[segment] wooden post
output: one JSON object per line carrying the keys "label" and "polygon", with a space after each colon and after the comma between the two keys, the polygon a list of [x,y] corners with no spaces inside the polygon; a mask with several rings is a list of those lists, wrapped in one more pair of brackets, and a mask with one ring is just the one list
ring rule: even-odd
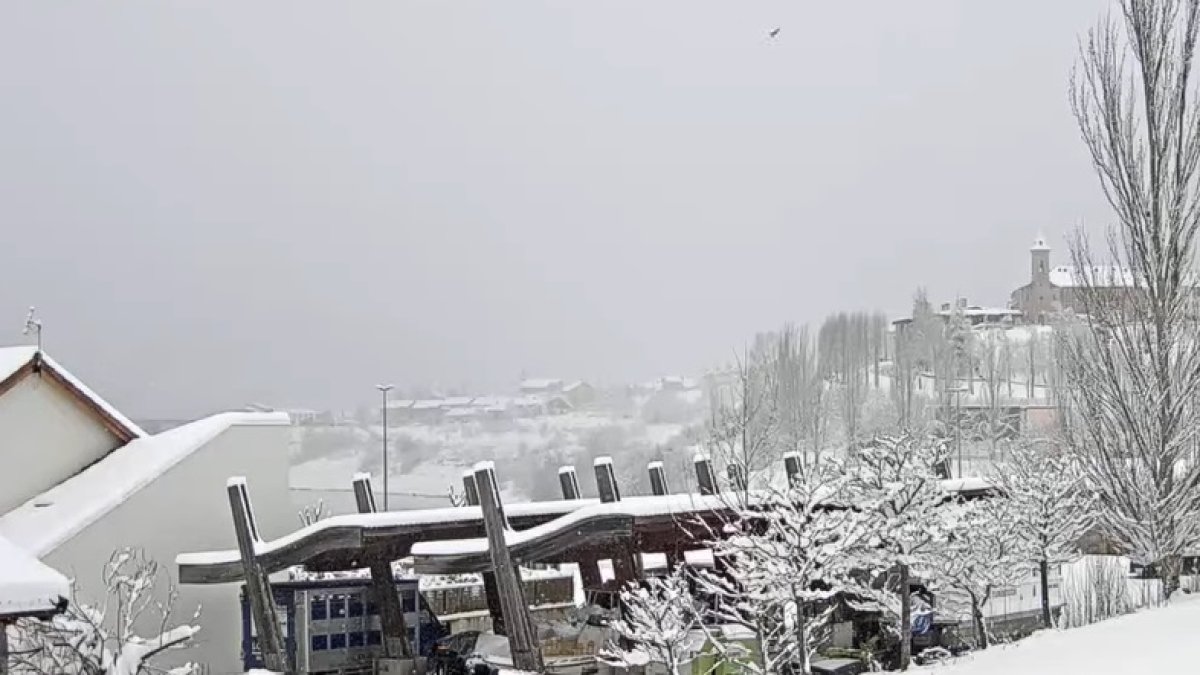
{"label": "wooden post", "polygon": [[[632,542],[628,540],[623,540],[616,546],[611,559],[616,583],[619,588],[623,588],[638,577],[639,563],[638,557],[633,550]],[[594,469],[600,501],[605,504],[620,501],[621,497],[618,484],[616,480],[611,457],[599,457],[594,460]]]}
{"label": "wooden post", "polygon": [[648,464],[648,468],[651,490],[653,495],[660,496],[664,496],[669,494],[669,488],[663,462],[659,461],[653,461]]}
{"label": "wooden post", "polygon": [[371,484],[371,478],[369,473],[359,473],[354,476],[353,483],[353,487],[358,513],[373,513],[377,512],[376,502]]}
{"label": "wooden post", "polygon": [[748,484],[744,467],[738,465],[732,464],[727,467],[727,474],[734,489],[738,492],[746,493],[748,489]]}
{"label": "wooden post", "polygon": [[480,503],[478,491],[473,472],[469,471],[463,471],[462,478],[466,505],[471,506],[479,506]]}
{"label": "wooden post", "polygon": [[789,452],[783,455],[785,470],[789,487],[795,488],[799,483],[802,467],[800,454],[794,452]]}
{"label": "wooden post", "polygon": [[599,457],[594,460],[594,470],[599,498],[602,503],[609,503],[621,500],[619,487],[616,481],[611,457]]}
{"label": "wooden post", "polygon": [[412,658],[414,653],[401,603],[397,593],[392,567],[390,560],[375,557],[370,560],[371,582],[371,590],[379,611],[386,657],[407,659]]}
{"label": "wooden post", "polygon": [[564,500],[576,500],[581,498],[581,494],[574,466],[564,465],[558,469],[560,486]]}
{"label": "wooden post", "polygon": [[699,488],[700,495],[714,495],[719,491],[717,483],[710,459],[706,456],[702,454],[696,454],[693,460]]}
{"label": "wooden post", "polygon": [[0,675],[7,675],[9,672],[9,648],[7,636],[7,629],[9,625],[7,621],[0,621]]}
{"label": "wooden post", "polygon": [[[598,562],[598,558],[593,555],[585,555],[577,560],[582,585],[585,591],[593,591],[601,589],[603,581]],[[563,500],[576,500],[581,499],[581,493],[575,469],[569,465],[563,465],[558,471]]]}
{"label": "wooden post", "polygon": [[[493,632],[498,635],[507,635],[505,618],[495,573],[490,571],[486,571],[481,574],[486,601],[493,626]],[[462,477],[467,506],[480,506],[479,494],[474,475],[465,471]]]}
{"label": "wooden post", "polygon": [[481,462],[475,466],[475,482],[479,495],[492,563],[497,582],[508,634],[511,656],[515,669],[542,673],[544,668],[542,656],[538,646],[518,568],[513,564],[505,537],[508,527],[503,511],[492,462]]}
{"label": "wooden post", "polygon": [[243,476],[228,479],[227,486],[238,547],[243,566],[248,598],[260,648],[266,669],[281,672],[290,672],[287,656],[278,618],[278,613],[270,587],[269,578],[256,558],[256,543],[261,541]]}
{"label": "wooden post", "polygon": [[[367,560],[371,575],[371,594],[379,610],[385,655],[394,658],[412,658],[413,650],[402,606],[397,594],[391,561],[373,555]],[[358,513],[376,513],[377,509],[369,473],[360,473],[355,475],[353,485]]]}

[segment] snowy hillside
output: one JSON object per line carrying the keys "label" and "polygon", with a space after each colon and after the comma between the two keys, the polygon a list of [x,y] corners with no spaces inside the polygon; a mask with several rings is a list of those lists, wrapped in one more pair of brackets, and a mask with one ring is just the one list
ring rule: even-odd
{"label": "snowy hillside", "polygon": [[[523,419],[433,425],[409,424],[388,427],[389,463],[389,492],[393,508],[415,508],[447,505],[449,489],[461,487],[461,473],[480,460],[494,460],[504,485],[505,499],[529,500],[558,497],[556,469],[563,464],[576,464],[584,492],[592,490],[591,463],[596,456],[614,455],[624,483],[637,488],[644,480],[646,462],[662,458],[670,465],[683,466],[684,448],[698,440],[700,416],[690,423],[646,423],[634,417],[596,412],[574,412]],[[357,471],[371,472],[378,490],[382,488],[382,426],[356,425],[295,427],[290,482],[295,503],[299,506],[322,500],[334,514],[353,510],[351,479]]]}

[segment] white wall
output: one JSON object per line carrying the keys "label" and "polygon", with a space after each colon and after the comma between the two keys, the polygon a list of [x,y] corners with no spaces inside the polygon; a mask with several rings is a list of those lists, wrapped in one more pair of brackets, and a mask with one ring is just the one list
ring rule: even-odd
{"label": "white wall", "polygon": [[120,445],[120,441],[53,381],[35,374],[23,379],[0,398],[0,464],[14,470],[0,472],[0,513],[5,513],[72,476]]}
{"label": "white wall", "polygon": [[[101,568],[114,550],[126,546],[143,548],[176,582],[175,556],[182,552],[237,548],[225,485],[231,475],[245,475],[262,537],[274,539],[296,528],[298,520],[290,504],[287,485],[287,462],[288,426],[232,426],[122,504],[44,558],[45,562],[77,580],[80,598],[85,602],[102,591]],[[238,584],[210,586],[180,586],[174,624],[188,621],[198,604],[203,607],[196,647],[176,653],[164,663],[173,664],[190,660],[209,665],[213,674],[240,672],[240,610],[238,604]],[[144,637],[152,637],[154,626],[140,627]]]}

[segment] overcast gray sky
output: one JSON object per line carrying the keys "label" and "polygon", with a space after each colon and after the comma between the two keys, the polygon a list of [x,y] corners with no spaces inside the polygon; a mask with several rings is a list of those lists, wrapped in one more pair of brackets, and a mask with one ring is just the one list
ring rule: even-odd
{"label": "overcast gray sky", "polygon": [[134,416],[191,415],[250,401],[320,407],[371,402],[377,380],[503,390],[524,372],[613,382],[698,370],[723,359],[754,333],[789,320],[816,322],[837,309],[907,310],[914,287],[925,285],[936,300],[962,294],[981,304],[1003,304],[1028,275],[1027,248],[1039,228],[1057,245],[1075,224],[1104,225],[1109,217],[1069,114],[1065,92],[1077,38],[1108,4],[1103,0],[698,2],[179,2],[59,3],[14,0],[0,4],[0,344],[17,343],[26,306],[40,307],[49,352]]}

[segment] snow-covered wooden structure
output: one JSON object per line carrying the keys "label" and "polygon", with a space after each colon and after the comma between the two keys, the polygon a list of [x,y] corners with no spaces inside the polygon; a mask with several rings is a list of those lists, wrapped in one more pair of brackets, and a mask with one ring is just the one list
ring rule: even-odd
{"label": "snow-covered wooden structure", "polygon": [[[155,434],[147,433],[49,356],[35,347],[0,348],[0,456],[8,470],[0,474],[0,537],[31,558],[75,580],[78,600],[101,599],[105,591],[100,572],[116,548],[137,547],[174,574],[169,564],[179,552],[204,547],[228,547],[235,543],[229,523],[227,499],[217,491],[231,473],[247,475],[257,487],[259,525],[265,537],[282,535],[295,516],[288,499],[287,470],[288,415],[281,413],[222,413]],[[199,605],[204,606],[196,646],[180,658],[209,664],[215,672],[232,672],[238,668],[238,626],[224,619],[238,611],[236,588],[181,587],[177,608],[187,616]],[[0,586],[0,606],[5,602],[6,591]],[[152,634],[159,626],[147,627],[143,634]]]}

